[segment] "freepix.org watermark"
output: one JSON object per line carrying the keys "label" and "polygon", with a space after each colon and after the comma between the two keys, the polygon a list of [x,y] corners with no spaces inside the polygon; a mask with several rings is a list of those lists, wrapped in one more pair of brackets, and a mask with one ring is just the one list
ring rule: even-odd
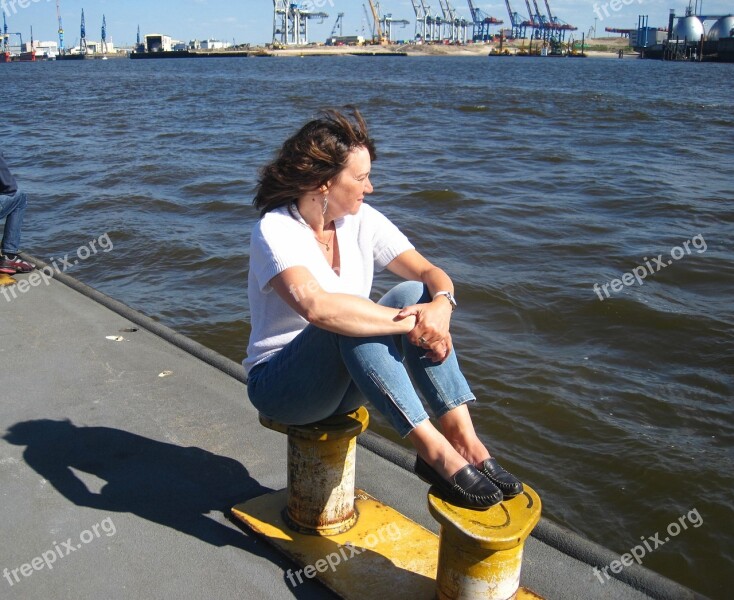
{"label": "freepix.org watermark", "polygon": [[330,569],[334,572],[339,565],[376,546],[387,539],[394,542],[402,536],[399,528],[395,523],[391,523],[367,535],[364,540],[364,547],[356,547],[348,543],[337,546],[337,551],[328,554],[323,558],[296,571],[290,569],[286,572],[286,576],[293,587],[303,583],[303,576],[309,579],[314,578],[317,573],[323,573]]}
{"label": "freepix.org watermark", "polygon": [[[0,12],[3,12],[8,15],[16,15],[18,12],[18,8],[23,9],[28,8],[32,4],[38,3],[43,0],[0,0]],[[46,2],[50,2],[52,0],[46,0]]]}
{"label": "freepix.org watermark", "polygon": [[300,6],[301,11],[316,11],[317,9],[324,8],[328,6],[334,9],[335,5],[333,0],[304,0]]}
{"label": "freepix.org watermark", "polygon": [[54,274],[64,272],[84,261],[97,254],[99,250],[105,253],[111,251],[114,246],[107,232],[78,248],[75,254],[76,258],[70,257],[68,253],[61,258],[51,258],[48,265],[41,269],[32,272],[27,279],[21,279],[14,285],[1,287],[0,292],[7,302],[17,298],[19,294],[24,294],[32,288],[43,284],[48,285]]}
{"label": "freepix.org watermark", "polygon": [[626,272],[618,279],[614,279],[602,285],[595,283],[592,288],[598,296],[600,301],[610,297],[609,287],[614,294],[623,290],[625,286],[630,286],[635,283],[642,285],[645,278],[658,272],[687,255],[691,255],[691,244],[699,255],[707,250],[707,245],[701,233],[691,239],[684,242],[679,246],[673,247],[670,252],[670,258],[666,261],[661,254],[652,259],[653,265],[647,257],[643,258],[644,264],[636,267],[630,272]]}
{"label": "freepix.org watermark", "polygon": [[[593,10],[600,22],[611,16],[609,10],[613,12],[617,12],[621,10],[623,6],[628,6],[635,2],[639,4],[643,4],[643,0],[612,0],[602,4],[596,1],[593,6]],[[603,10],[604,16],[601,15]]]}
{"label": "freepix.org watermark", "polygon": [[593,566],[593,572],[602,584],[612,578],[608,572],[610,570],[615,574],[620,573],[625,567],[629,567],[635,562],[641,564],[644,557],[649,553],[653,552],[688,528],[688,522],[696,529],[703,524],[703,520],[697,509],[693,508],[685,514],[669,524],[666,529],[667,536],[660,540],[661,533],[656,533],[652,536],[641,536],[642,544],[636,545],[626,553],[621,555],[619,560],[615,560],[600,569]]}
{"label": "freepix.org watermark", "polygon": [[36,572],[45,569],[52,570],[56,562],[79,550],[85,545],[101,537],[103,532],[107,538],[116,534],[116,528],[110,516],[86,530],[82,531],[79,535],[79,543],[75,544],[73,539],[69,538],[64,542],[59,543],[52,541],[52,548],[43,552],[29,561],[16,568],[11,569],[3,568],[3,576],[11,587],[21,582],[23,578],[28,578]]}

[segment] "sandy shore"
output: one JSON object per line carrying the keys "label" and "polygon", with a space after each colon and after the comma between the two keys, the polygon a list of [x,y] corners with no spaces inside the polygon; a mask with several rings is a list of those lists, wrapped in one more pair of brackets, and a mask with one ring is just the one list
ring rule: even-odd
{"label": "sandy shore", "polygon": [[[337,46],[313,45],[275,49],[266,47],[250,49],[255,53],[260,53],[267,56],[292,57],[330,55],[342,55],[346,56],[357,55],[387,55],[399,53],[409,56],[488,56],[491,52],[499,50],[499,43],[472,43],[464,45],[416,44],[393,44],[385,46],[372,45],[364,46]],[[585,47],[584,53],[589,57],[596,58],[613,58],[618,59],[618,50],[622,49],[629,52],[627,40],[622,38],[605,38]],[[519,42],[513,41],[504,43],[503,47],[512,55],[527,47]],[[625,58],[637,58],[637,53],[625,54]]]}

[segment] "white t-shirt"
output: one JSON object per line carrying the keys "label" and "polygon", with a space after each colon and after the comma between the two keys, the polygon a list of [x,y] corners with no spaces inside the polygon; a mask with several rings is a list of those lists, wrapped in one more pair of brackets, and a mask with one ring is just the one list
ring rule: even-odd
{"label": "white t-shirt", "polygon": [[[293,206],[294,218],[285,206],[265,214],[254,226],[251,237],[248,291],[252,328],[247,351],[247,356],[243,362],[246,372],[256,365],[269,359],[284,347],[307,326],[308,322],[281,299],[269,283],[274,276],[293,266],[305,266],[324,290],[330,293],[343,293],[369,298],[375,269],[381,272],[397,255],[414,248],[405,235],[385,216],[367,204],[362,204],[358,213],[335,220],[340,256],[340,275],[336,274],[326,260],[312,230]],[[297,288],[290,293],[300,294]]]}

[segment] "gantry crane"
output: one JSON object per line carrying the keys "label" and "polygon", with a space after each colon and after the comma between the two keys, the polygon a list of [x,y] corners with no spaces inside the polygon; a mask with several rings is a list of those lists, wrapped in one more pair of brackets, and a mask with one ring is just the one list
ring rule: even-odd
{"label": "gantry crane", "polygon": [[[23,38],[21,32],[8,32],[8,28],[7,24],[5,11],[3,11],[3,22],[2,45],[2,54],[0,54],[0,62],[11,62],[11,52],[10,36],[18,36],[19,40],[19,53],[23,54]],[[34,55],[33,44],[32,27],[31,30],[31,54]],[[34,58],[31,60],[35,60],[35,56]]]}
{"label": "gantry crane", "polygon": [[101,42],[102,52],[106,54],[108,52],[107,39],[107,33],[106,18],[103,13],[103,18],[101,32]]}
{"label": "gantry crane", "polygon": [[394,19],[391,14],[385,14],[381,19],[381,27],[385,34],[385,36],[389,42],[392,42],[392,25],[401,25],[403,28],[409,24],[409,21],[404,19]]}
{"label": "gantry crane", "polygon": [[[467,0],[469,7],[473,25],[473,30],[472,37],[473,41],[487,41],[492,37],[489,31],[489,27],[495,25],[500,25],[504,22],[492,16],[487,15],[480,9],[476,8],[471,0]],[[509,0],[506,0],[507,3],[509,8]]]}
{"label": "gantry crane", "polygon": [[317,18],[321,19],[321,23],[328,15],[328,13],[322,12],[315,12],[291,2],[288,0],[273,0],[274,7],[273,30],[273,45],[304,44],[308,44],[308,23],[310,19]]}
{"label": "gantry crane", "polygon": [[556,16],[552,15],[549,3],[549,0],[544,0],[550,21],[550,27],[555,33],[551,36],[560,42],[565,40],[566,31],[573,31],[577,30],[577,27],[568,24],[562,21]]}
{"label": "gantry crane", "polygon": [[333,38],[337,36],[337,30],[339,37],[343,36],[343,20],[344,12],[338,13],[336,21],[332,29],[330,38]]}
{"label": "gantry crane", "polygon": [[1,50],[0,58],[0,62],[10,62],[10,54],[9,37],[7,24],[6,19],[5,11],[3,11],[3,28]]}
{"label": "gantry crane", "polygon": [[526,38],[526,29],[528,25],[532,25],[528,19],[523,19],[519,13],[513,11],[509,0],[505,0],[506,5],[510,19],[511,25],[511,32],[510,37],[514,39],[522,39]]}
{"label": "gantry crane", "polygon": [[449,16],[451,13],[455,14],[453,7],[445,6],[441,2],[441,8],[445,18],[437,15],[435,16],[431,14],[431,7],[423,0],[411,0],[416,17],[415,37],[426,42],[440,41],[442,34],[441,29],[442,25],[449,25],[449,19],[452,23],[456,20],[456,26],[466,28],[467,24],[465,19],[456,19]]}
{"label": "gantry crane", "polygon": [[526,6],[528,13],[529,26],[531,27],[531,37],[535,37],[535,29],[541,25],[536,22],[536,18],[531,8],[529,0],[525,0]]}
{"label": "gantry crane", "polygon": [[453,43],[464,43],[466,40],[466,31],[467,25],[466,20],[457,18],[455,8],[451,5],[449,0],[438,0],[443,14],[442,24],[444,28],[443,39],[447,39]]}
{"label": "gantry crane", "polygon": [[415,27],[415,38],[418,39],[425,40],[427,27],[426,20],[426,10],[421,0],[411,0],[414,10],[416,18]]}
{"label": "gantry crane", "polygon": [[81,17],[80,38],[79,53],[85,55],[87,54],[87,46],[86,35],[85,20],[84,11],[82,8]]}
{"label": "gantry crane", "polygon": [[60,0],[56,0],[56,7],[58,23],[58,28],[59,44],[58,48],[59,54],[63,55],[65,51],[64,44],[64,33],[62,24],[62,20],[60,10]]}
{"label": "gantry crane", "polygon": [[535,23],[534,36],[537,39],[548,40],[550,36],[550,30],[547,18],[540,12],[538,5],[537,0],[532,0],[535,11],[533,15],[533,19]]}

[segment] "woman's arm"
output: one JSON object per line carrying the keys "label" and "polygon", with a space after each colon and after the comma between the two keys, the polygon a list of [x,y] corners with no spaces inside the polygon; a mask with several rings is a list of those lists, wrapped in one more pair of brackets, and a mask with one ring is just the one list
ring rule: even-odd
{"label": "woman's arm", "polygon": [[[454,294],[454,287],[451,279],[443,270],[433,264],[415,250],[409,250],[400,254],[387,265],[388,270],[406,280],[420,281],[426,284],[432,297],[439,291],[448,291]],[[434,300],[450,307],[450,303],[444,295]]]}
{"label": "woman's arm", "polygon": [[286,268],[268,282],[288,305],[311,324],[329,331],[354,337],[366,337],[378,335],[407,334],[416,326],[416,317],[409,315],[400,316],[399,309],[379,305],[367,299],[352,295],[326,292],[321,287],[307,268],[300,266]]}
{"label": "woman's arm", "polygon": [[[419,304],[404,308],[398,315],[402,317],[415,316],[417,325],[408,335],[409,341],[415,345],[431,348],[428,357],[441,363],[450,354],[452,346],[451,337],[449,332],[450,320],[453,307],[445,295],[435,297],[430,303]],[[407,280],[421,281],[426,285],[432,298],[439,290],[454,293],[454,286],[449,276],[441,269],[433,264],[415,250],[410,250],[400,254],[387,265],[388,270]],[[426,343],[421,343],[421,337]]]}

